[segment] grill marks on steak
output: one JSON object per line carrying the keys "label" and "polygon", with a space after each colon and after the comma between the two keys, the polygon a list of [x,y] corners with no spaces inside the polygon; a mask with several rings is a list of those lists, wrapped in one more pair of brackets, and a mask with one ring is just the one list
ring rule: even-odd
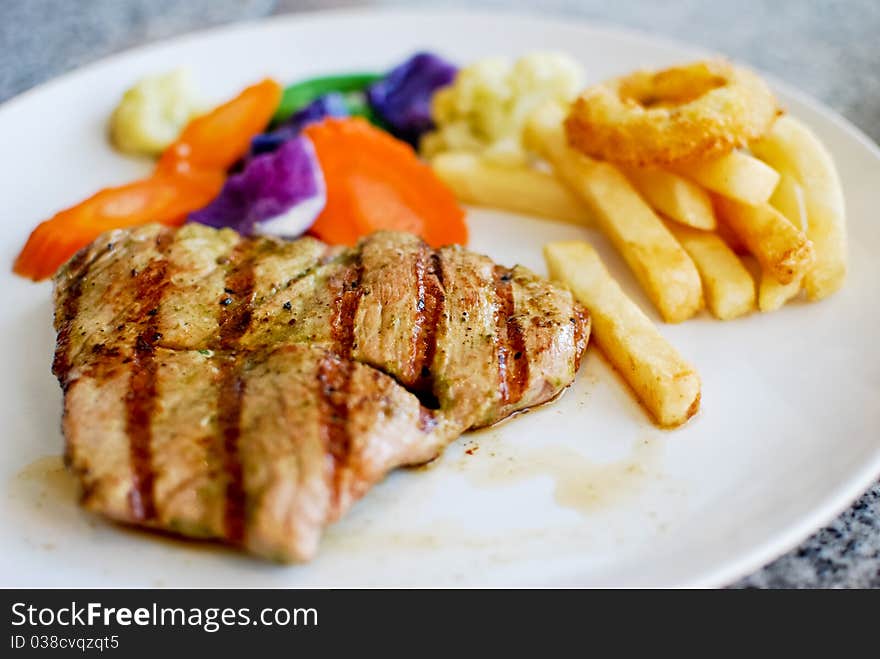
{"label": "grill marks on steak", "polygon": [[348,405],[353,364],[350,360],[353,352],[357,346],[355,334],[355,317],[364,292],[361,283],[364,270],[359,250],[351,255],[351,260],[342,271],[330,278],[329,285],[332,309],[330,324],[333,353],[342,359],[334,359],[330,354],[320,360],[318,371],[321,429],[321,439],[329,458],[327,462],[328,481],[332,498],[332,506],[339,507],[340,480],[346,467],[352,447],[352,440],[348,427]]}
{"label": "grill marks on steak", "polygon": [[515,314],[515,308],[511,280],[513,275],[510,270],[501,266],[494,266],[494,289],[497,299],[496,322],[498,335],[497,354],[501,400],[503,404],[514,404],[520,401],[525,391],[529,373],[528,355],[526,351],[523,333]]}
{"label": "grill marks on steak", "polygon": [[56,300],[55,323],[57,330],[56,349],[53,361],[52,370],[53,374],[61,380],[65,379],[70,368],[71,336],[73,329],[73,322],[78,315],[80,298],[82,294],[85,280],[83,268],[88,262],[90,255],[88,248],[79,251],[66,266],[68,271],[75,274],[61,299]]}
{"label": "grill marks on steak", "polygon": [[237,352],[239,339],[247,330],[252,320],[255,277],[254,268],[255,246],[253,242],[243,240],[235,246],[230,257],[230,268],[226,274],[218,318],[220,349],[232,353],[221,356],[220,378],[218,401],[218,418],[223,464],[226,477],[224,516],[225,539],[239,545],[245,538],[245,510],[246,496],[243,483],[243,470],[239,454],[240,424],[245,382],[240,373],[239,356]]}
{"label": "grill marks on steak", "polygon": [[321,429],[321,440],[330,459],[327,463],[328,479],[334,507],[339,505],[340,482],[347,467],[350,454],[352,450],[352,440],[348,427],[348,407],[353,364],[350,360],[335,359],[332,355],[327,355],[319,361],[317,377],[319,385],[319,390]]}
{"label": "grill marks on steak", "polygon": [[239,362],[236,355],[222,355],[220,367],[221,377],[217,402],[217,413],[223,469],[227,480],[225,488],[224,517],[224,537],[232,543],[239,544],[245,539],[245,507],[246,499],[243,470],[239,454],[240,426],[242,407],[246,385],[241,373]]}
{"label": "grill marks on steak", "polygon": [[427,245],[421,244],[414,268],[416,280],[416,317],[412,366],[408,379],[412,387],[421,392],[429,391],[433,397],[433,387],[431,371],[437,347],[437,331],[444,309],[445,294],[443,287],[442,271],[439,254],[435,253]]}
{"label": "grill marks on steak", "polygon": [[231,266],[225,277],[223,292],[224,296],[220,301],[220,309],[218,317],[220,348],[226,350],[237,350],[239,340],[249,328],[252,319],[255,281],[254,262],[255,243],[243,239],[234,249],[230,258]]}
{"label": "grill marks on steak", "polygon": [[[129,439],[134,483],[130,495],[130,505],[134,519],[140,521],[155,518],[155,506],[153,498],[153,474],[151,452],[151,436],[153,412],[156,402],[156,376],[157,366],[154,359],[155,346],[161,336],[157,330],[153,315],[147,321],[143,330],[137,336],[131,361],[132,368],[126,400],[126,426]],[[144,287],[148,292],[152,309],[148,310],[149,315],[157,307],[168,265],[162,260],[153,262],[141,275],[148,285]]]}
{"label": "grill marks on steak", "polygon": [[262,555],[285,560],[305,560],[316,552],[321,531],[394,467],[428,461],[463,430],[497,421],[519,409],[547,401],[571,382],[588,338],[589,319],[568,293],[518,267],[509,269],[455,246],[435,251],[411,235],[379,232],[352,249],[329,248],[309,238],[289,243],[267,238],[243,239],[232,233],[189,224],[178,230],[150,227],[112,232],[78,254],[55,278],[57,346],[54,370],[65,390],[65,429],[70,464],[83,481],[84,505],[116,519],[194,536],[222,538]]}
{"label": "grill marks on steak", "polygon": [[168,284],[168,263],[164,257],[172,238],[171,230],[162,230],[156,238],[156,247],[160,257],[150,262],[143,270],[135,275],[134,287],[137,291],[139,303],[137,316],[131,319],[141,329],[136,336],[132,358],[132,372],[126,397],[126,427],[130,442],[133,483],[129,498],[133,518],[138,521],[150,520],[155,517],[155,505],[153,496],[152,439],[152,419],[156,400],[156,376],[157,366],[154,359],[155,347],[161,339],[156,320],[162,296]]}
{"label": "grill marks on steak", "polygon": [[332,348],[335,353],[346,359],[350,359],[354,350],[357,346],[355,332],[355,317],[363,292],[361,281],[363,274],[363,268],[360,252],[354,252],[351,256],[351,262],[340,272],[330,278],[329,286],[332,303],[332,313],[330,319],[330,333],[333,344]]}

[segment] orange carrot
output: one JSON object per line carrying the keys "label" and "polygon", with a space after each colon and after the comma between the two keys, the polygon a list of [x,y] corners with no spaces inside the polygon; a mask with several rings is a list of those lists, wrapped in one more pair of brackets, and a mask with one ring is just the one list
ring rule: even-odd
{"label": "orange carrot", "polygon": [[205,206],[218,194],[225,180],[225,171],[248,151],[251,139],[266,127],[279,103],[282,89],[277,82],[267,79],[246,89],[233,99],[189,123],[178,140],[164,152],[152,177],[121,186],[102,190],[77,205],[57,213],[54,217],[41,223],[32,233],[12,268],[16,273],[37,280],[52,276],[58,267],[78,250],[108,230],[155,222],[167,224],[181,224],[189,213]]}
{"label": "orange carrot", "polygon": [[323,172],[327,188],[327,204],[310,231],[325,241],[336,244],[354,244],[358,238],[380,229],[395,229],[419,234],[433,247],[454,243],[466,243],[468,234],[463,212],[452,193],[416,155],[412,148],[360,118],[331,119],[307,126],[304,131],[312,141]]}
{"label": "orange carrot", "polygon": [[155,222],[171,225],[181,224],[189,213],[204,206],[219,193],[225,178],[223,172],[197,172],[190,175],[173,175],[160,173],[119,187],[105,189],[73,207],[63,210],[50,219],[43,222],[33,231],[15,262],[13,269],[17,274],[36,280],[48,278],[77,251],[108,230]]}
{"label": "orange carrot", "polygon": [[226,170],[247,152],[253,137],[265,129],[279,104],[283,88],[273,79],[266,79],[247,88],[234,98],[205,115],[196,118],[188,124],[178,139],[164,151],[157,166],[157,171],[174,172],[201,169]]}

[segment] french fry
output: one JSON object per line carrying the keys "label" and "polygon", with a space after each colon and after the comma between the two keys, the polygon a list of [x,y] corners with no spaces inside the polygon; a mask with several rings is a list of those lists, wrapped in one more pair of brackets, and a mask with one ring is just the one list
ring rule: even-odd
{"label": "french fry", "polygon": [[[807,231],[807,220],[802,188],[795,178],[789,174],[782,171],[779,183],[769,201],[770,205],[774,207],[791,222],[794,226],[802,231]],[[759,282],[758,293],[758,307],[761,312],[776,311],[800,293],[804,276],[798,276],[787,284],[783,284],[770,272],[762,270]]]}
{"label": "french fry", "polygon": [[770,205],[752,206],[719,196],[714,197],[716,211],[721,217],[742,240],[764,269],[770,273],[782,284],[788,284],[808,271],[814,262],[813,244],[778,211]]}
{"label": "french fry", "polygon": [[667,226],[694,262],[701,276],[707,306],[712,314],[720,320],[728,320],[747,314],[755,308],[755,283],[750,273],[729,246],[717,234],[669,222]]}
{"label": "french fry", "polygon": [[779,280],[766,270],[762,270],[759,283],[758,298],[758,307],[761,312],[776,311],[789,301],[798,295],[801,289],[803,279],[803,275],[797,277],[787,284],[780,283]]}
{"label": "french fry", "polygon": [[751,205],[759,205],[767,202],[772,194],[779,180],[779,173],[764,162],[741,151],[734,151],[726,155],[713,159],[674,166],[675,171],[693,180],[709,190],[726,197]]}
{"label": "french fry", "polygon": [[808,227],[806,212],[803,196],[803,189],[793,176],[785,173],[781,173],[780,181],[769,201],[770,205],[782,213],[794,226],[802,231],[806,232]]}
{"label": "french fry", "polygon": [[648,296],[666,322],[680,322],[693,316],[703,306],[702,291],[699,275],[694,264],[660,219],[633,188],[622,173],[612,165],[592,159],[575,151],[568,146],[562,124],[564,110],[551,102],[541,107],[530,116],[524,134],[527,147],[540,154],[551,163],[556,173],[589,207],[597,224],[624,258]]}
{"label": "french fry", "polygon": [[817,300],[832,294],[843,285],[847,268],[847,242],[845,222],[845,204],[839,177],[831,155],[811,130],[792,116],[783,116],[776,121],[767,135],[750,146],[753,153],[776,169],[791,174],[802,186],[807,217],[807,234],[814,244],[816,255],[815,266],[804,276],[804,287],[810,300]]}
{"label": "french fry", "polygon": [[640,308],[628,297],[607,271],[595,250],[587,243],[578,241],[548,243],[543,250],[551,278],[561,281],[571,289],[578,300],[590,310],[593,339],[628,383],[658,424],[668,427],[680,426],[698,411],[701,397],[701,387],[699,375],[666,340]]}
{"label": "french fry", "polygon": [[654,168],[634,168],[627,168],[624,172],[631,183],[647,202],[657,211],[675,221],[698,229],[711,230],[717,226],[710,197],[706,191],[692,181],[666,170]]}
{"label": "french fry", "polygon": [[749,254],[748,249],[742,240],[716,212],[716,232],[734,253],[741,255]]}
{"label": "french fry", "polygon": [[458,199],[465,203],[590,226],[591,218],[588,209],[569,189],[550,173],[519,166],[509,167],[488,163],[477,155],[464,152],[450,152],[440,154],[431,161],[432,169],[453,191]]}

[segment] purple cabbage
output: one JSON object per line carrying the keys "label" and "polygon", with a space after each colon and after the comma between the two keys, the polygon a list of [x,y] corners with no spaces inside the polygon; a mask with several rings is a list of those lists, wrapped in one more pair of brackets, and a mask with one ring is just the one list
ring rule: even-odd
{"label": "purple cabbage", "polygon": [[333,92],[324,95],[316,99],[293,115],[270,132],[257,135],[252,139],[249,157],[253,157],[260,154],[272,152],[279,148],[283,143],[297,136],[305,126],[319,121],[327,117],[344,117],[349,116],[349,111],[344,94]]}
{"label": "purple cabbage", "polygon": [[326,203],[326,192],[323,175],[311,143],[305,136],[297,136],[284,142],[273,152],[256,155],[245,164],[243,171],[228,178],[219,195],[207,206],[190,214],[188,220],[217,228],[232,228],[244,235],[260,234],[293,237],[300,235],[310,227]]}
{"label": "purple cabbage", "polygon": [[431,98],[437,90],[452,83],[457,73],[457,67],[437,55],[425,51],[414,55],[400,65],[390,71],[386,77],[370,86],[367,91],[368,100],[373,110],[387,126],[389,131],[396,137],[417,146],[420,136],[434,128],[431,116]]}

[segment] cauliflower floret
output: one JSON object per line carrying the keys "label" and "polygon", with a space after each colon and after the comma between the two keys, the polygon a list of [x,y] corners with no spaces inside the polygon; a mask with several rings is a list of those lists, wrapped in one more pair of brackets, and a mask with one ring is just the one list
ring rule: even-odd
{"label": "cauliflower floret", "polygon": [[558,97],[570,99],[580,91],[583,83],[583,73],[580,66],[568,56],[557,53],[534,53],[518,60],[513,67],[513,77],[511,83],[517,93],[529,93],[539,90],[546,90],[554,94]]}
{"label": "cauliflower floret", "polygon": [[569,103],[581,89],[583,76],[580,67],[566,55],[552,53],[532,53],[514,62],[498,57],[481,60],[459,71],[453,84],[436,92],[432,102],[432,115],[437,129],[423,137],[420,147],[422,155],[429,158],[446,151],[462,151],[475,152],[496,163],[514,166],[524,164],[528,157],[521,140],[522,127],[531,111],[547,100]]}
{"label": "cauliflower floret", "polygon": [[110,134],[112,142],[119,150],[129,154],[156,156],[175,140],[185,126],[202,108],[191,74],[186,69],[179,69],[168,73],[144,78],[126,91],[112,115],[110,121]]}

